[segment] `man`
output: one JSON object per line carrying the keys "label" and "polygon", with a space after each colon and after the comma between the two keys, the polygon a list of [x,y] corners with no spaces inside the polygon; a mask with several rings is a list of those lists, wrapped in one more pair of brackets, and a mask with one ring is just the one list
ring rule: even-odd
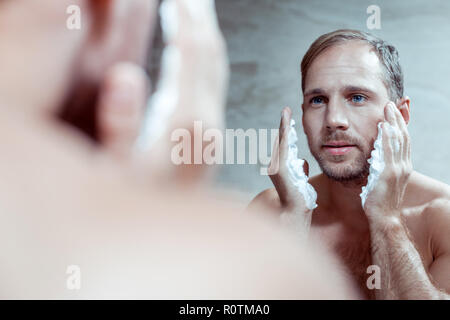
{"label": "man", "polygon": [[[242,216],[229,202],[210,201],[205,194],[204,181],[191,174],[192,167],[176,168],[170,163],[168,133],[172,127],[191,128],[194,120],[203,120],[205,125],[216,126],[221,122],[227,75],[225,47],[217,25],[213,1],[167,0],[162,17],[168,44],[159,92],[160,97],[178,97],[173,114],[165,122],[166,132],[142,154],[137,155],[133,147],[146,101],[147,81],[143,68],[155,17],[156,1],[132,0],[35,0],[0,1],[0,143],[2,150],[0,161],[0,253],[2,262],[0,276],[0,299],[25,298],[178,298],[247,298],[355,298],[355,294],[335,269],[333,260],[294,244],[290,237],[265,221]],[[81,11],[81,30],[71,30],[66,27],[67,8],[75,3]],[[60,120],[61,116],[100,142],[100,147]],[[174,100],[163,100],[163,108]]]}
{"label": "man", "polygon": [[[353,30],[339,30],[320,36],[311,46],[305,55],[301,64],[303,97],[302,112],[302,122],[311,152],[324,172],[308,180],[318,193],[317,208],[312,211],[307,209],[303,196],[296,189],[290,180],[286,165],[288,132],[292,113],[288,107],[282,111],[279,140],[279,170],[271,176],[275,188],[263,191],[253,201],[249,207],[270,207],[278,211],[300,217],[306,227],[304,232],[327,245],[338,256],[352,274],[355,281],[368,298],[387,299],[448,299],[450,290],[450,187],[412,170],[409,137],[406,127],[410,119],[410,99],[403,94],[403,77],[396,49],[382,40],[368,34]],[[368,160],[378,132],[377,125],[382,121],[385,168],[363,207],[360,196],[362,186],[366,185],[369,172]],[[367,280],[372,270],[380,270],[381,287],[370,290],[367,284]],[[398,129],[394,134],[387,130],[387,123]],[[398,150],[391,147],[391,141],[399,145]]]}

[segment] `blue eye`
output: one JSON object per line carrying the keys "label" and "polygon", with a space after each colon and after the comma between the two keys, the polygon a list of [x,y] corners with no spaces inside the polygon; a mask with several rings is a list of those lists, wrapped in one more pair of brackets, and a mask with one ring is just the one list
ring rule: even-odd
{"label": "blue eye", "polygon": [[366,101],[366,97],[357,94],[352,96],[352,102],[357,103],[355,104],[360,104]]}
{"label": "blue eye", "polygon": [[324,101],[323,97],[317,96],[319,97],[314,97],[309,101],[313,104],[320,104],[324,103]]}

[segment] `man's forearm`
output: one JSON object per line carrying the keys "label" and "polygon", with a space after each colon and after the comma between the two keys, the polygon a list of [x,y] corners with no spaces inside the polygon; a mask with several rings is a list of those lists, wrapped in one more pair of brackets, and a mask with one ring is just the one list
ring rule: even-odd
{"label": "man's forearm", "polygon": [[398,218],[386,218],[370,222],[370,227],[372,246],[372,263],[380,267],[381,273],[381,288],[375,292],[377,299],[448,299],[450,296],[436,288],[432,283],[426,271],[420,256],[414,245],[408,236],[407,230]]}

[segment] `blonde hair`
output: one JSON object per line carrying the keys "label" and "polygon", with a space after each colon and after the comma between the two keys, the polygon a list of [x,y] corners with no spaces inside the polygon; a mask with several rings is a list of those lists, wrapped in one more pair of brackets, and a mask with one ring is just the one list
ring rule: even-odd
{"label": "blonde hair", "polygon": [[391,99],[395,101],[397,99],[403,97],[403,73],[399,61],[399,57],[397,49],[383,40],[370,34],[356,30],[345,29],[341,29],[323,35],[321,36],[313,42],[304,56],[301,63],[302,89],[304,93],[306,75],[309,68],[314,60],[326,49],[335,45],[348,41],[356,40],[365,42],[371,46],[373,50],[377,55],[384,69],[384,81],[383,81],[387,88]]}

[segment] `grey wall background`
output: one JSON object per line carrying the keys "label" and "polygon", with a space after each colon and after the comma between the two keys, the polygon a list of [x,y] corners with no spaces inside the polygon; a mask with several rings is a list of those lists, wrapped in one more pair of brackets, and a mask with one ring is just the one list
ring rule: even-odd
{"label": "grey wall background", "polygon": [[[448,168],[450,153],[450,49],[450,1],[376,1],[354,0],[327,1],[277,0],[215,0],[221,26],[227,42],[231,66],[231,78],[226,115],[227,128],[278,128],[281,108],[288,105],[293,109],[295,119],[300,120],[301,93],[299,64],[309,45],[321,34],[340,28],[352,28],[370,32],[392,43],[399,51],[405,78],[405,93],[412,98],[409,130],[412,140],[413,163],[416,170],[450,184],[450,172]],[[272,186],[269,177],[259,175],[259,165],[222,165],[216,182],[219,186],[242,192],[243,201],[248,201],[260,191]],[[378,5],[381,9],[381,30],[367,30],[367,7],[372,4]],[[309,160],[312,175],[321,172],[309,152],[304,134],[299,129],[299,155]]]}

